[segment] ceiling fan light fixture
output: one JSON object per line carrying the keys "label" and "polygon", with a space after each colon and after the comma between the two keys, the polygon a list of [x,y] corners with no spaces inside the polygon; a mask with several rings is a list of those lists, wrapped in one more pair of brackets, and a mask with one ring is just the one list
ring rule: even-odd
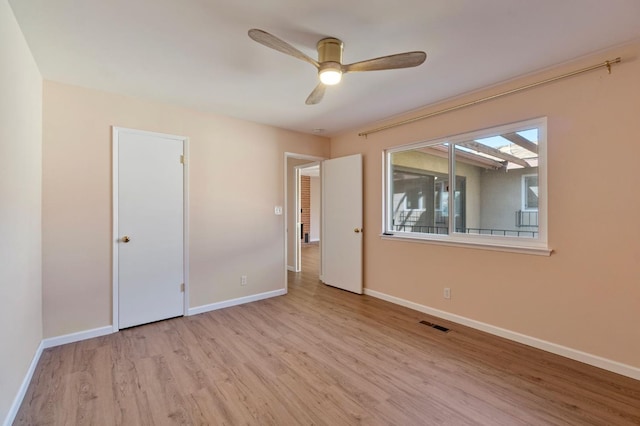
{"label": "ceiling fan light fixture", "polygon": [[320,40],[317,45],[319,68],[319,77],[321,82],[325,85],[335,85],[341,82],[342,75],[342,63],[343,43],[338,39],[330,37]]}
{"label": "ceiling fan light fixture", "polygon": [[319,77],[321,82],[326,85],[335,85],[341,82],[342,75],[342,71],[338,68],[324,68],[319,71]]}

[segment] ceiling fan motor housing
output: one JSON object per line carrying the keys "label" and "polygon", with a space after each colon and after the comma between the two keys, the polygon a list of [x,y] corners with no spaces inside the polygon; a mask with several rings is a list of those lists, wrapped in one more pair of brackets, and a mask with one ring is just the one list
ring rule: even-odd
{"label": "ceiling fan motor housing", "polygon": [[343,47],[343,43],[341,40],[334,38],[324,38],[317,43],[318,58],[318,62],[321,64],[325,62],[337,62],[338,64],[342,64]]}

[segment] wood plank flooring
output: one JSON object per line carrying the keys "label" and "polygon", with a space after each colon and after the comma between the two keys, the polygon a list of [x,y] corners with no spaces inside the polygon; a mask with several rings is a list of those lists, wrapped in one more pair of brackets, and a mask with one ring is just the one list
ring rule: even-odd
{"label": "wood plank flooring", "polygon": [[[303,250],[303,273],[290,273],[288,295],[189,317],[178,318],[125,330],[111,335],[49,349],[43,354],[14,425],[28,425],[440,425],[640,425],[640,382],[426,315],[370,297],[351,294],[317,282],[317,246],[305,246]],[[452,329],[448,334],[418,323],[423,319]]]}

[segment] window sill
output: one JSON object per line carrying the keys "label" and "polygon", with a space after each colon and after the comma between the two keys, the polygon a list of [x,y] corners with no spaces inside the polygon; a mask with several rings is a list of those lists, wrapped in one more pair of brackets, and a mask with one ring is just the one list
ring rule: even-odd
{"label": "window sill", "polygon": [[506,252],[535,255],[544,256],[550,256],[553,250],[547,247],[524,246],[503,244],[495,244],[483,242],[463,241],[438,238],[421,238],[409,235],[389,234],[380,234],[380,238],[383,240],[412,242],[457,247]]}

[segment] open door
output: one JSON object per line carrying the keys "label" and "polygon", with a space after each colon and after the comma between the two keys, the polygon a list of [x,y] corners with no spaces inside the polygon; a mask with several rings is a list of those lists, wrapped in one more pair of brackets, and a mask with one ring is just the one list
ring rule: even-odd
{"label": "open door", "polygon": [[362,156],[358,154],[350,156],[323,161],[321,174],[322,186],[321,270],[321,280],[326,284],[345,290],[359,294],[363,294],[362,269],[362,204],[363,200],[362,169]]}

